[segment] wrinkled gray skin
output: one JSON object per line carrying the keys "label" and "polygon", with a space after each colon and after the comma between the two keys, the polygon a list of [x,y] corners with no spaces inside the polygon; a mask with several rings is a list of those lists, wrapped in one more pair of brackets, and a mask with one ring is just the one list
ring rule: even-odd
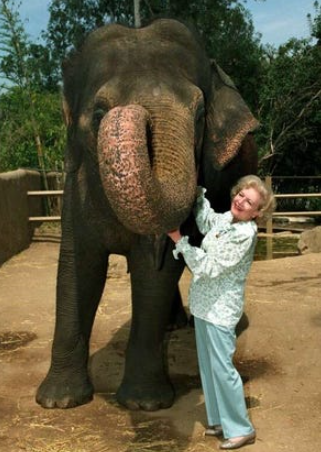
{"label": "wrinkled gray skin", "polygon": [[[50,371],[37,391],[37,402],[47,408],[66,408],[84,404],[93,398],[93,388],[87,373],[89,341],[97,307],[105,286],[109,254],[126,255],[131,278],[132,296],[132,320],[123,379],[117,394],[118,402],[131,409],[155,410],[172,406],[174,393],[163,359],[163,337],[169,322],[177,323],[186,321],[179,294],[178,283],[184,268],[184,260],[175,261],[172,255],[173,245],[165,233],[182,225],[183,233],[188,233],[192,241],[197,242],[196,230],[191,212],[198,183],[207,187],[210,200],[218,210],[229,209],[229,187],[242,175],[256,171],[256,151],[250,132],[258,125],[231,81],[205,54],[198,40],[186,26],[177,21],[161,19],[142,29],[130,29],[117,25],[104,26],[90,35],[79,52],[73,55],[64,67],[64,110],[68,131],[66,158],[66,177],[62,219],[62,239],[58,269],[56,322]],[[174,308],[177,318],[169,320]]]}

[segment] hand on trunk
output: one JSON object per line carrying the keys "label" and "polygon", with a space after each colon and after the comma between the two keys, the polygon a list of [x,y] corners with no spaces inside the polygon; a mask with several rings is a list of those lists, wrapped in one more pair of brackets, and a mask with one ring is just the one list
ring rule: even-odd
{"label": "hand on trunk", "polygon": [[182,238],[182,236],[179,229],[171,231],[170,230],[167,234],[175,244],[176,243]]}

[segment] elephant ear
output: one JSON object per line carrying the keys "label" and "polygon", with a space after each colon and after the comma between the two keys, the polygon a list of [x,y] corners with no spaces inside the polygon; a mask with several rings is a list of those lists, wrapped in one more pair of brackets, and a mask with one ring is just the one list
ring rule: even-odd
{"label": "elephant ear", "polygon": [[246,135],[258,127],[258,122],[254,117],[245,103],[231,79],[225,73],[213,60],[211,66],[212,82],[210,98],[207,101],[207,106],[206,127],[204,139],[204,161],[212,163],[216,170],[220,170],[226,166],[237,154]]}

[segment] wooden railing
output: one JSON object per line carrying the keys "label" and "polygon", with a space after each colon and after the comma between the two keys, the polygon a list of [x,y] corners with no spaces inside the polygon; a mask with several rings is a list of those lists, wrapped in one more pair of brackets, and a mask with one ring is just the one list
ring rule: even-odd
{"label": "wooden railing", "polygon": [[[29,191],[27,192],[27,196],[55,196],[61,197],[65,191],[61,190],[40,190],[38,191]],[[54,221],[59,221],[61,220],[61,216],[33,216],[28,218],[29,221],[33,222]]]}
{"label": "wooden railing", "polygon": [[[321,215],[321,211],[308,211],[278,211],[273,213],[272,217],[266,223],[266,233],[261,233],[260,236],[265,236],[267,241],[266,251],[266,255],[267,259],[273,259],[273,238],[275,235],[273,232],[273,218],[277,217],[290,216],[304,216],[308,217]],[[321,198],[321,193],[292,193],[288,194],[275,194],[275,199],[290,198],[292,199],[297,198]],[[272,176],[266,176],[265,181],[268,187],[272,188]]]}
{"label": "wooden railing", "polygon": [[[309,217],[314,216],[321,216],[321,211],[278,211],[274,212],[272,218],[267,221],[265,227],[266,232],[260,233],[259,236],[261,237],[265,237],[267,241],[266,251],[266,255],[267,259],[273,259],[273,237],[277,236],[273,232],[273,218],[277,217],[286,216],[305,216]],[[321,198],[321,193],[293,193],[289,194],[275,194],[276,199],[287,198]],[[28,191],[27,194],[29,196],[56,196],[61,197],[63,194],[63,190],[42,190],[38,191]],[[62,216],[29,216],[29,221],[33,222],[54,221],[60,221]],[[270,187],[272,187],[272,177],[268,175],[265,179],[266,184]]]}

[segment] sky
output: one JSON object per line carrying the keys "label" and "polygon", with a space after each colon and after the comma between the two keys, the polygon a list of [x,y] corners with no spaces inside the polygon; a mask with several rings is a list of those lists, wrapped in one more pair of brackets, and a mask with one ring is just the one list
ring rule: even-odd
{"label": "sky", "polygon": [[[310,34],[306,17],[308,13],[315,15],[315,10],[313,6],[314,0],[243,0],[247,9],[251,12],[254,25],[255,31],[262,34],[261,41],[264,44],[270,44],[276,47],[284,43],[293,36],[299,39],[308,37]],[[34,41],[40,36],[40,32],[46,28],[49,19],[48,8],[50,0],[21,0],[20,17],[24,23],[26,31]],[[27,18],[29,22],[24,22]]]}

